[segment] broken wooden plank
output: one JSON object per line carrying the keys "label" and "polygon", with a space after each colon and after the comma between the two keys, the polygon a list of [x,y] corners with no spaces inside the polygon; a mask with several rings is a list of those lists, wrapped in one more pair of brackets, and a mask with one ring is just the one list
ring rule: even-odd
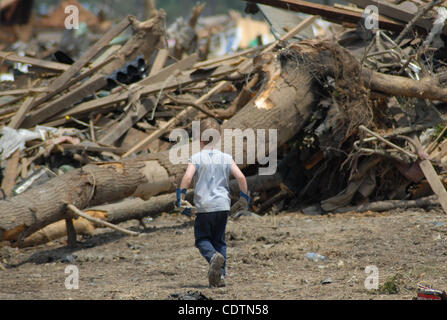
{"label": "broken wooden plank", "polygon": [[[192,107],[187,107],[184,111],[180,112],[177,116],[170,119],[163,127],[149,135],[148,137],[141,141],[139,143],[122,155],[123,158],[127,157],[131,154],[140,150],[146,146],[166,133],[178,122],[182,119],[186,118],[193,110],[197,110]],[[216,93],[222,90],[228,83],[225,81],[223,81],[210,90],[209,92],[193,102],[196,104],[200,104],[204,102]]]}
{"label": "broken wooden plank", "polygon": [[193,67],[195,68],[199,68],[208,67],[212,65],[218,64],[226,61],[231,60],[245,56],[250,54],[255,53],[267,47],[265,46],[259,46],[261,47],[252,48],[248,49],[232,54],[221,57],[210,59],[196,63]]}
{"label": "broken wooden plank", "polygon": [[[320,4],[299,0],[243,0],[250,2],[259,3],[287,10],[291,10],[304,13],[321,16],[324,19],[339,24],[348,23],[357,24],[362,18],[362,13],[349,10],[342,9]],[[403,24],[381,16],[379,16],[379,28],[394,31],[399,31],[403,30],[404,26]]]}
{"label": "broken wooden plank", "polygon": [[110,58],[112,56],[121,48],[121,45],[113,45],[108,48],[107,48],[105,52],[103,53],[91,63],[90,67],[93,68],[97,67],[99,65]]}
{"label": "broken wooden plank", "polygon": [[445,213],[447,213],[447,192],[439,177],[434,168],[430,160],[426,159],[422,159],[419,163],[419,165],[424,174],[430,186],[433,191],[438,197],[439,202],[441,205]]}
{"label": "broken wooden plank", "polygon": [[74,76],[78,72],[94,57],[106,46],[108,45],[110,41],[122,32],[131,24],[131,20],[128,16],[119,23],[110,29],[92,46],[68,69],[61,75],[51,83],[50,88],[51,90],[55,90],[62,86]]}
{"label": "broken wooden plank", "polygon": [[125,148],[110,147],[104,146],[87,145],[79,144],[71,144],[65,143],[67,144],[61,144],[60,146],[65,150],[79,150],[91,152],[110,152],[119,155],[125,152]]}
{"label": "broken wooden plank", "polygon": [[198,59],[198,55],[199,54],[195,53],[177,62],[162,69],[158,72],[156,74],[150,75],[146,78],[142,80],[137,84],[141,85],[147,85],[165,80],[171,75],[175,72],[183,71],[191,67]]}
{"label": "broken wooden plank", "polygon": [[20,150],[16,150],[7,161],[6,163],[5,170],[5,175],[2,181],[1,187],[6,195],[7,197],[11,196],[12,190],[15,184],[16,179],[18,174],[18,165],[20,158]]}
{"label": "broken wooden plank", "polygon": [[32,93],[37,93],[48,92],[49,90],[49,88],[45,87],[40,87],[38,88],[34,88],[18,89],[1,91],[0,94],[0,96],[5,96],[9,95],[11,96],[18,95],[22,95]]}
{"label": "broken wooden plank", "polygon": [[[40,95],[31,105],[30,109],[33,109],[37,106],[49,100],[73,84],[78,81],[80,81],[95,71],[101,69],[94,65],[91,70],[86,72],[82,77],[73,78],[82,68],[106,46],[108,45],[110,41],[126,29],[131,23],[132,19],[128,16],[115,26],[110,29],[73,64],[62,74],[50,84],[48,93]],[[28,124],[25,122],[26,127],[30,127],[37,123]],[[101,63],[97,63],[104,67],[105,64]],[[66,84],[70,81],[70,85]]]}
{"label": "broken wooden plank", "polygon": [[[402,4],[398,5],[384,0],[373,0],[375,1],[367,0],[347,0],[350,2],[358,6],[363,9],[370,5],[376,6],[380,15],[395,19],[403,22],[407,22],[411,21],[417,12],[412,12],[409,10],[404,8]],[[432,25],[431,21],[427,19],[421,18],[414,24],[429,31],[431,29]]]}
{"label": "broken wooden plank", "polygon": [[146,56],[150,56],[162,39],[165,15],[164,13],[159,13],[156,17],[148,21],[141,23],[131,16],[135,31],[131,38],[126,43],[114,56],[113,60],[94,76],[80,86],[32,113],[26,118],[23,124],[25,128],[31,127],[47,119],[60,112],[105,86],[107,83],[107,76],[124,65],[129,60],[135,59],[138,55],[143,54]]}
{"label": "broken wooden plank", "polygon": [[[216,77],[231,73],[237,70],[237,67],[226,66],[222,66],[213,71],[211,74],[205,74],[192,79],[190,74],[194,71],[190,71],[185,74],[181,74],[177,77],[171,79],[171,81],[165,83],[163,81],[142,87],[139,92],[142,97],[158,92],[161,90],[167,90],[185,86],[192,83],[205,80],[210,77]],[[80,104],[67,111],[57,115],[57,118],[63,118],[67,116],[73,116],[99,110],[104,107],[108,107],[117,103],[128,100],[129,92],[122,92],[120,93],[115,93],[103,98],[97,99]],[[136,86],[141,84],[145,79],[139,82],[134,84]],[[51,119],[52,121],[57,119]]]}
{"label": "broken wooden plank", "polygon": [[163,68],[165,64],[169,54],[169,50],[164,48],[159,50],[153,63],[152,67],[150,71],[149,76],[151,76],[157,73]]}
{"label": "broken wooden plank", "polygon": [[[5,171],[5,176],[2,182],[1,187],[7,196],[11,195],[17,177],[19,173],[18,170],[18,165],[20,158],[20,150],[16,150],[12,155],[6,162]],[[21,106],[18,111],[13,117],[8,126],[14,129],[19,128],[26,114],[29,110],[34,99],[29,96]]]}
{"label": "broken wooden plank", "polygon": [[5,60],[22,63],[40,67],[43,68],[52,70],[57,71],[65,71],[69,69],[71,65],[61,63],[43,60],[29,57],[23,57],[11,52],[8,52],[0,51],[0,61]]}
{"label": "broken wooden plank", "polygon": [[29,111],[32,106],[32,104],[34,100],[34,98],[30,97],[28,97],[25,101],[20,107],[16,113],[12,118],[8,126],[14,129],[18,129],[22,123],[26,115]]}
{"label": "broken wooden plank", "polygon": [[131,127],[144,116],[151,111],[154,106],[154,101],[151,99],[146,99],[141,102],[135,101],[132,108],[126,115],[123,119],[114,125],[109,129],[107,134],[102,137],[99,141],[99,143],[111,145],[116,141]]}
{"label": "broken wooden plank", "polygon": [[[116,144],[119,148],[125,150],[119,155],[123,154],[135,145],[140,141],[144,139],[148,136],[148,133],[139,130],[132,127],[131,127],[120,140]],[[159,151],[161,143],[166,143],[168,142],[163,142],[159,140],[157,140],[147,146],[151,153],[154,153]],[[153,132],[153,129],[152,131],[149,132]]]}

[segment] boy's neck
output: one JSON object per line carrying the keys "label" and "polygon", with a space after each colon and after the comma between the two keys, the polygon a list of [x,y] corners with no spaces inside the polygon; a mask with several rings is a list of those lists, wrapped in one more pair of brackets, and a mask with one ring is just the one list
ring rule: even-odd
{"label": "boy's neck", "polygon": [[200,144],[200,149],[203,150],[210,150],[214,149],[214,145],[212,143],[206,144],[205,143],[201,141]]}

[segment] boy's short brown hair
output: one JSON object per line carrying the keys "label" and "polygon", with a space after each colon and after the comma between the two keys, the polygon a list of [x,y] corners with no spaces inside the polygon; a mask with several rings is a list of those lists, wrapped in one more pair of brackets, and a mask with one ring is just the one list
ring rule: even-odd
{"label": "boy's short brown hair", "polygon": [[214,142],[212,137],[211,135],[207,141],[202,140],[202,135],[205,130],[209,129],[213,129],[220,133],[221,127],[220,129],[220,124],[218,123],[216,119],[209,117],[200,121],[200,140],[208,144]]}

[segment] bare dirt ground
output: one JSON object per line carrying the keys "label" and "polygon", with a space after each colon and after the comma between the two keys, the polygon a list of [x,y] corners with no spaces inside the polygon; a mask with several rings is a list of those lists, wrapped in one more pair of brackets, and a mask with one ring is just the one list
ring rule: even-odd
{"label": "bare dirt ground", "polygon": [[[129,221],[120,225],[143,233],[138,237],[129,237],[108,229],[97,229],[95,235],[87,239],[79,239],[78,247],[69,251],[61,240],[29,249],[0,248],[0,260],[7,270],[0,270],[0,299],[168,299],[171,294],[199,291],[211,299],[409,299],[416,297],[418,282],[438,289],[447,290],[447,216],[439,208],[427,211],[421,210],[394,211],[383,213],[353,213],[319,216],[308,216],[298,213],[281,213],[277,216],[245,217],[228,223],[227,232],[228,253],[227,284],[225,288],[207,288],[207,277],[208,266],[194,246],[193,225],[186,216],[174,215],[165,215],[153,220],[148,228],[143,230],[136,221]],[[364,284],[367,275],[364,268],[369,265],[374,265],[378,267],[380,290],[366,290]],[[79,272],[79,288],[70,290],[65,289],[66,269],[69,264],[77,265]],[[309,252],[316,252],[327,258],[320,262],[309,261],[305,255]]]}

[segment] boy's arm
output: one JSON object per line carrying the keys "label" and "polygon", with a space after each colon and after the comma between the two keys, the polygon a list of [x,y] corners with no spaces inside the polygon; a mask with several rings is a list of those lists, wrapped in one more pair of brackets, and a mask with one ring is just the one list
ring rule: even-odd
{"label": "boy's arm", "polygon": [[191,163],[189,163],[185,173],[181,181],[180,185],[180,189],[182,190],[184,189],[188,189],[190,185],[192,180],[195,173],[195,166]]}
{"label": "boy's arm", "polygon": [[195,166],[191,163],[189,163],[186,171],[181,181],[180,185],[176,190],[176,207],[184,209],[182,213],[190,217],[192,213],[191,208],[192,207],[190,203],[185,200],[186,192],[187,189],[190,185],[193,177],[195,173]]}
{"label": "boy's arm", "polygon": [[245,194],[248,194],[248,189],[246,179],[243,173],[242,172],[233,160],[232,163],[230,170],[230,173],[234,176],[238,183],[240,190],[241,191]]}
{"label": "boy's arm", "polygon": [[248,194],[248,189],[246,179],[244,175],[236,164],[233,159],[230,171],[232,175],[236,178],[237,181],[240,189],[240,198],[231,208],[229,213],[234,214],[239,211],[248,209],[250,198]]}

